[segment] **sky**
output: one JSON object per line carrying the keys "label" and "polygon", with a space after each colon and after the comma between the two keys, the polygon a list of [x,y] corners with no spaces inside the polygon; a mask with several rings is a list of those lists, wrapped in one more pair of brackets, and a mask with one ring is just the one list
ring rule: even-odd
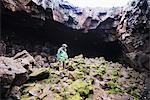
{"label": "sky", "polygon": [[131,0],[64,0],[67,1],[72,4],[79,7],[84,7],[82,8],[87,7],[119,7],[124,6]]}

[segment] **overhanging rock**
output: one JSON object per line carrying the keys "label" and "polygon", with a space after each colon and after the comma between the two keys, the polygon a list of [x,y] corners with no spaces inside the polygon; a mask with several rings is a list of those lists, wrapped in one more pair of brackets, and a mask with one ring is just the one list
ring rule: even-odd
{"label": "overhanging rock", "polygon": [[[104,21],[108,18],[113,18],[114,20],[116,16],[120,16],[120,13],[121,15],[124,8],[125,7],[121,7],[103,8],[102,7],[96,8],[88,8],[90,7],[84,8],[80,8],[75,6],[71,4],[66,1],[60,0],[22,0],[17,0],[13,1],[3,0],[2,1],[5,7],[14,11],[22,10],[27,12],[31,14],[32,17],[40,18],[44,20],[48,18],[48,19],[52,19],[73,28],[74,29],[85,29],[85,33],[86,32],[90,29],[95,29],[100,23]],[[49,10],[49,14],[45,12]],[[52,17],[49,17],[50,16]]]}

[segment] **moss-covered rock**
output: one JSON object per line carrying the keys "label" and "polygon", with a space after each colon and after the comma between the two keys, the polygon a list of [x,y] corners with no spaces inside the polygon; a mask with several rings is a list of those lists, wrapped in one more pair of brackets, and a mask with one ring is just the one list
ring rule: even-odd
{"label": "moss-covered rock", "polygon": [[29,75],[31,81],[32,80],[39,80],[44,79],[49,77],[49,73],[48,69],[44,68],[39,68],[41,69],[37,69],[33,71],[34,72]]}
{"label": "moss-covered rock", "polygon": [[[127,95],[127,97],[138,98],[139,96],[140,91],[143,89],[143,85],[139,84],[139,85],[136,84],[141,83],[142,83],[143,74],[138,73],[132,69],[123,67],[121,64],[106,61],[103,57],[97,58],[83,58],[83,55],[78,56],[74,57],[76,58],[71,58],[66,61],[66,68],[60,71],[55,67],[59,66],[59,63],[55,63],[51,64],[51,68],[47,68],[39,69],[35,70],[34,72],[30,74],[30,78],[37,77],[37,78],[42,77],[46,74],[47,76],[40,80],[30,81],[29,82],[31,83],[24,84],[21,89],[22,97],[23,99],[27,99],[27,100],[31,98],[36,99],[40,99],[44,100],[51,98],[54,100],[93,100],[91,99],[96,98],[100,99],[102,98],[105,100],[110,100],[116,96],[119,96],[119,98],[126,98]],[[107,97],[104,95],[108,95]],[[95,96],[97,97],[92,97]]]}

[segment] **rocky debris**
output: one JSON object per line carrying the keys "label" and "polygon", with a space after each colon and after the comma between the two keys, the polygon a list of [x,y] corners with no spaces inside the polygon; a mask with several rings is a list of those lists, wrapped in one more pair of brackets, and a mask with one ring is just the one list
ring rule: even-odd
{"label": "rocky debris", "polygon": [[47,54],[43,54],[45,55],[42,54],[40,55],[36,55],[34,58],[38,66],[43,67],[50,67],[50,63],[55,61],[55,57],[54,59],[53,56],[47,56]]}
{"label": "rocky debris", "polygon": [[8,94],[8,100],[20,100],[21,98],[20,99],[21,94],[20,91],[20,87],[18,86],[14,86],[14,88],[13,86],[10,94]]}
{"label": "rocky debris", "polygon": [[[40,80],[35,81],[31,82],[22,85],[21,90],[21,99],[33,98],[36,99],[43,99],[51,98],[61,100],[63,99],[68,100],[80,100],[84,99],[101,100],[124,100],[136,98],[139,98],[141,94],[140,94],[143,90],[145,86],[143,82],[144,82],[144,77],[146,77],[147,76],[143,73],[136,72],[133,68],[129,68],[129,67],[125,68],[120,64],[106,61],[103,57],[97,58],[83,58],[83,55],[80,55],[73,58],[69,58],[66,62],[66,68],[60,71],[56,69],[57,65],[59,68],[59,63],[57,62],[51,64],[51,67],[47,68],[46,68],[38,69],[34,72],[29,75],[32,76],[40,76],[44,76],[39,74],[45,71],[49,73],[49,77],[44,77]],[[49,92],[44,92],[47,91]]]}
{"label": "rocky debris", "polygon": [[124,49],[123,49],[125,57],[123,58],[127,58],[125,60],[129,65],[138,70],[142,71],[145,69],[149,71],[150,70],[149,68],[150,52],[149,54],[150,49],[148,45],[149,45],[149,41],[150,25],[150,12],[148,4],[147,0],[138,0],[138,2],[135,1],[131,3],[131,4],[127,9],[126,7],[125,12],[121,17],[121,19],[117,28],[118,31],[117,36],[118,34],[118,39],[120,40],[124,47]]}
{"label": "rocky debris", "polygon": [[[65,4],[56,0],[52,2],[44,0],[36,0],[24,2],[20,2],[21,0],[12,1],[2,0],[3,5],[7,8],[11,9],[12,11],[21,10],[28,12],[31,16],[35,18],[39,18],[43,20],[49,19],[53,19],[75,29],[84,29],[85,34],[90,29],[96,28],[96,33],[98,29],[100,34],[106,34],[102,39],[109,37],[108,41],[112,41],[118,38],[124,48],[123,50],[125,61],[130,64],[133,68],[144,71],[146,69],[149,73],[149,25],[149,0],[138,0],[133,2],[122,11],[119,9],[112,9],[112,16],[109,16],[108,9],[101,9],[97,11],[93,9],[88,8],[84,9],[77,8],[71,5]],[[119,64],[115,64],[109,63],[102,58],[89,59],[80,57],[79,57],[68,60],[68,64],[65,70],[60,72],[55,69],[59,68],[58,63],[51,64],[50,73],[50,78],[43,80],[44,83],[51,83],[53,86],[52,90],[54,98],[60,99],[65,97],[76,98],[80,99],[81,98],[87,98],[87,95],[83,96],[79,93],[73,93],[76,94],[70,97],[70,91],[65,90],[61,87],[69,87],[75,80],[89,81],[88,83],[91,85],[95,84],[99,84],[102,89],[109,93],[104,93],[103,97],[100,94],[102,93],[96,93],[98,94],[95,98],[115,98],[111,95],[106,95],[108,94],[119,93],[123,91],[128,94],[135,98],[139,97],[139,94],[144,87],[143,82],[143,74],[137,72],[132,69],[128,68],[122,68]],[[49,65],[42,65],[45,64],[45,58],[40,56],[40,60],[36,59],[40,65],[47,66]],[[29,97],[28,90],[24,95],[31,99],[35,99],[40,98],[35,96]],[[47,52],[47,48],[43,48],[37,47],[37,48]],[[27,61],[29,66],[30,64],[26,59],[23,64],[27,64]],[[14,79],[14,76],[9,75],[10,79]],[[146,94],[144,91],[142,95],[148,94],[146,89]],[[57,84],[63,81],[63,85]],[[43,22],[39,22],[38,24],[43,25]],[[138,88],[137,84],[141,84]],[[98,13],[101,15],[97,16],[97,14]],[[115,30],[111,30],[112,27]],[[116,33],[116,27],[118,32]],[[101,29],[103,32],[105,33],[101,33]],[[117,70],[115,67],[113,66],[117,66]],[[94,82],[97,80],[97,83]],[[52,95],[49,95],[50,98]],[[6,46],[2,44],[2,46]],[[5,49],[1,51],[5,51]],[[120,98],[120,96],[116,95]],[[95,12],[95,14],[92,13]],[[65,72],[70,72],[68,73]],[[96,59],[96,63],[95,60]],[[125,96],[126,99],[126,95]]]}
{"label": "rocky debris", "polygon": [[22,64],[11,58],[6,57],[2,57],[1,55],[0,60],[0,79],[1,77],[0,82],[1,90],[2,94],[1,92],[2,97],[6,97],[10,94],[11,90],[14,91],[10,88],[16,88],[13,86],[19,86],[23,84],[28,78],[27,70],[22,66]]}
{"label": "rocky debris", "polygon": [[44,79],[48,77],[49,77],[49,71],[45,68],[37,68],[39,69],[34,69],[34,70],[29,76],[31,81],[32,79],[32,81],[35,80],[39,80]]}
{"label": "rocky debris", "polygon": [[[24,83],[30,78],[30,80],[34,81],[36,78],[36,80],[45,78],[49,77],[49,73],[47,69],[41,69],[35,70],[40,66],[37,66],[37,64],[33,57],[25,50],[22,50],[24,51],[18,53],[13,57],[10,58],[1,56],[0,59],[0,76],[1,80],[0,81],[1,91],[2,98],[11,99],[15,99],[19,100],[20,98],[19,90],[20,92],[20,90],[18,86],[22,85]],[[27,74],[32,73],[29,75]]]}

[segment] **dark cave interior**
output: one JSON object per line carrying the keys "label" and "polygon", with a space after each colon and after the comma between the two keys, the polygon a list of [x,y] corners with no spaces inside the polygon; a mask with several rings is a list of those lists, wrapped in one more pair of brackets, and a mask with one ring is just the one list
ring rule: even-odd
{"label": "dark cave interior", "polygon": [[55,48],[52,54],[54,56],[57,51],[57,49],[62,45],[60,44],[64,43],[68,44],[68,55],[71,57],[81,54],[82,54],[86,57],[98,57],[102,56],[106,58],[107,60],[116,62],[117,61],[118,61],[122,53],[122,49],[121,45],[118,40],[112,42],[108,42],[104,41],[104,36],[103,38],[104,31],[102,30],[98,31],[96,30],[92,30],[87,33],[83,33],[82,30],[74,30],[64,25],[54,21],[45,19],[47,20],[44,21],[36,18],[31,18],[27,13],[23,12],[15,12],[15,13],[8,10],[2,12],[2,39],[10,46],[12,45],[10,44],[15,44],[24,46],[26,50],[30,52],[34,51],[32,46],[39,45],[43,45],[47,43],[52,46],[47,46],[50,47],[55,46]]}

